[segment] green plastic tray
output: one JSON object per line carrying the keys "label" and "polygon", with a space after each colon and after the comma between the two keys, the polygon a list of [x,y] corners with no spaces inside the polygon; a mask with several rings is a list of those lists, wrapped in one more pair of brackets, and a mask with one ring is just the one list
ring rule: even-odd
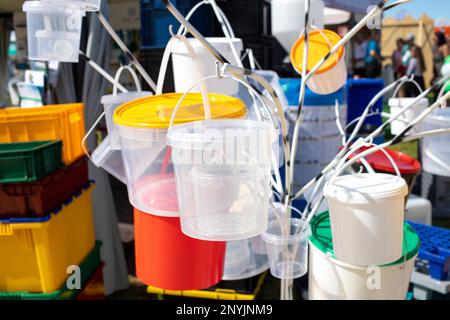
{"label": "green plastic tray", "polygon": [[102,243],[101,241],[96,241],[96,244],[94,248],[88,255],[80,265],[81,285],[81,289],[68,289],[65,282],[64,286],[60,289],[51,293],[46,293],[14,292],[0,292],[0,300],[71,300],[75,298],[82,290],[96,270],[101,263],[100,250]]}
{"label": "green plastic tray", "polygon": [[0,144],[0,183],[25,182],[35,181],[49,174],[63,166],[62,157],[62,141],[58,140],[52,141],[38,141],[14,143],[4,143]]}

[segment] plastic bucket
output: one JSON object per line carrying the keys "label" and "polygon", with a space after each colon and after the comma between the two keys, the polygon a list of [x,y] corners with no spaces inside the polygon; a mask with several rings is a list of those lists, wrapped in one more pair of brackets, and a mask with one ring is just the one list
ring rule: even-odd
{"label": "plastic bucket", "polygon": [[178,200],[180,208],[182,231],[192,237],[205,240],[227,241],[244,239],[254,237],[263,233],[267,226],[269,205],[271,161],[272,145],[277,142],[277,136],[272,124],[249,120],[234,120],[220,119],[193,122],[174,126],[169,131],[167,137],[168,144],[172,147],[172,157],[176,175]]}
{"label": "plastic bucket", "polygon": [[407,185],[404,179],[396,176],[378,173],[365,173],[341,176],[327,182],[324,188],[324,194],[329,206],[335,256],[341,261],[352,264],[365,266],[370,265],[380,265],[396,261],[402,254],[403,225],[404,219],[405,197],[408,191]]}
{"label": "plastic bucket", "polygon": [[262,236],[266,246],[270,269],[271,274],[275,277],[281,279],[292,279],[300,277],[306,274],[308,266],[308,239],[310,230],[309,226],[305,226],[306,222],[299,219],[290,219],[289,231],[289,235],[284,232],[278,220],[272,220],[269,224],[267,229]]}
{"label": "plastic bucket", "polygon": [[[402,177],[407,182],[409,193],[411,193],[413,187],[417,176],[421,173],[421,165],[418,160],[398,151],[392,150],[388,148],[384,149],[393,160],[397,166]],[[389,158],[381,151],[377,151],[364,158],[376,173],[383,173],[395,175],[396,173]],[[349,157],[351,159],[355,155],[371,148],[369,147],[360,147],[354,154]],[[359,173],[360,168],[365,169],[358,160],[353,167]]]}
{"label": "plastic bucket", "polygon": [[[378,266],[360,267],[337,260],[334,255],[329,216],[326,211],[311,220],[311,228],[309,264],[309,300],[373,300],[377,299],[388,300],[405,300],[408,292],[408,286],[420,245],[418,236],[411,226],[404,224],[404,233],[408,241],[404,242],[402,257],[393,263]],[[406,264],[404,257],[406,253]]]}
{"label": "plastic bucket", "polygon": [[82,10],[91,12],[95,11],[99,11],[101,4],[101,0],[42,0],[40,1],[47,2],[53,2],[57,3],[59,2],[64,5],[70,4],[71,5],[79,6]]}
{"label": "plastic bucket", "polygon": [[[336,54],[330,57],[308,80],[307,85],[310,90],[318,94],[330,94],[338,90],[345,85],[347,78],[347,70],[345,60],[345,48],[341,47]],[[309,71],[330,52],[331,47],[339,42],[341,38],[335,32],[328,30],[316,30],[309,33],[309,44],[308,53],[307,70]],[[300,74],[302,73],[303,59],[303,54],[305,39],[304,35],[296,41],[296,43],[292,46],[290,54],[291,62],[295,70]]]}
{"label": "plastic bucket", "polygon": [[268,264],[268,260],[264,243],[260,236],[254,238],[227,242],[227,245],[225,259],[225,266],[223,280],[238,280],[250,278],[263,272],[269,268]]}
{"label": "plastic bucket", "polygon": [[181,231],[179,217],[163,217],[142,212],[134,208],[136,271],[137,277],[146,284],[159,288],[169,290],[196,290],[210,287],[222,280],[225,255],[225,242],[215,242],[197,240],[184,235]]}
{"label": "plastic bucket", "polygon": [[[450,177],[450,134],[442,134],[440,135],[430,136],[423,138],[422,151],[422,163],[424,171],[437,175]],[[448,108],[435,110],[424,119],[424,131],[440,129],[445,129],[450,127],[450,108]]]}
{"label": "plastic bucket", "polygon": [[[216,60],[199,41],[194,38],[188,38],[189,42],[195,51],[201,64],[201,76],[198,75],[196,66],[184,44],[180,41],[174,44],[172,51],[172,59],[175,88],[175,92],[185,92],[196,82],[204,77],[216,74]],[[229,95],[234,95],[238,92],[239,86],[237,82],[226,79],[214,79],[209,81],[206,85],[208,92]],[[215,48],[233,65],[239,65],[234,57],[227,38],[206,38],[207,41]],[[243,43],[241,39],[235,38],[231,40],[236,49],[239,55],[243,48]],[[200,87],[196,86],[192,91],[200,92]]]}
{"label": "plastic bucket", "polygon": [[[428,107],[429,105],[428,99],[423,98],[402,114],[395,120],[391,122],[391,134],[396,135],[403,131],[408,125],[410,123]],[[391,98],[388,102],[390,109],[391,117],[399,114],[403,108],[407,106],[417,98]],[[420,121],[414,128],[409,131],[409,134],[414,133],[421,132],[423,127]]]}
{"label": "plastic bucket", "polygon": [[[163,94],[137,99],[124,104],[115,110],[113,118],[120,140],[121,151],[126,173],[128,191],[130,203],[140,211],[163,216],[179,216],[178,210],[161,210],[157,204],[158,199],[151,196],[158,190],[168,188],[169,191],[175,183],[171,158],[171,148],[166,145],[166,134],[175,105],[179,102],[181,94]],[[245,107],[238,99],[220,95],[208,94],[210,100],[212,117],[217,118],[239,118],[245,116]],[[180,123],[204,119],[203,103],[200,94],[193,93],[188,95],[180,107],[176,123]]]}
{"label": "plastic bucket", "polygon": [[78,62],[82,21],[82,19],[85,15],[85,11],[81,10],[79,6],[75,5],[65,5],[61,3],[34,1],[26,1],[23,6],[23,11],[26,12],[27,18],[28,52],[28,59],[33,60],[55,61],[66,62]]}

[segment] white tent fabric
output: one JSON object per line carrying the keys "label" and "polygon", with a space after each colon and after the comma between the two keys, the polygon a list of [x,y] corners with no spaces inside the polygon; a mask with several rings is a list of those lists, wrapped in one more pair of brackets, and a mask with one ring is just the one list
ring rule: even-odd
{"label": "white tent fabric", "polygon": [[334,25],[341,24],[345,23],[350,20],[351,16],[351,13],[347,11],[338,9],[325,7],[324,10],[324,25]]}
{"label": "white tent fabric", "polygon": [[381,1],[379,0],[324,0],[325,7],[329,7],[343,10],[348,11],[355,13],[365,13],[369,12],[367,10],[369,6],[376,5]]}
{"label": "white tent fabric", "polygon": [[[96,167],[90,163],[89,168],[90,178],[96,182],[96,186],[93,192],[93,207],[96,238],[102,241],[101,257],[105,264],[103,271],[105,288],[105,293],[109,295],[115,291],[124,289],[129,286],[128,273],[118,227],[117,215],[108,175],[105,171]],[[54,93],[56,100],[60,103],[77,101],[74,67],[85,67],[79,74],[83,77],[81,95],[85,108],[85,124],[88,129],[95,121],[102,111],[100,99],[105,89],[106,81],[88,65],[82,63],[75,65],[63,63],[60,67],[58,80]],[[83,34],[87,39],[86,53],[89,57],[106,70],[109,63],[112,43],[111,39],[107,33],[101,26],[95,14],[87,14],[87,29]],[[95,136],[91,135],[88,140],[89,149],[93,150],[96,144]],[[108,2],[102,1],[102,12],[107,18],[108,14]]]}

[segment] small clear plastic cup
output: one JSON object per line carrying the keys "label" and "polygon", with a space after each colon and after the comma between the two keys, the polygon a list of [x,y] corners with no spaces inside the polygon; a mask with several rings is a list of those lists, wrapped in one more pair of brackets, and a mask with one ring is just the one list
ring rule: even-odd
{"label": "small clear plastic cup", "polygon": [[273,276],[280,279],[292,279],[300,277],[307,273],[308,266],[308,239],[310,232],[310,227],[302,219],[290,219],[289,231],[281,227],[280,220],[276,219],[269,222],[267,230],[263,233],[262,238],[265,242],[269,261],[270,271]]}

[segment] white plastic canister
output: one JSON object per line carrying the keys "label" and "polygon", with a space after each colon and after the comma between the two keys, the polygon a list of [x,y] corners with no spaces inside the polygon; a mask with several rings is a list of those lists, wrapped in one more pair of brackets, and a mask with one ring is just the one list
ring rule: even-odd
{"label": "white plastic canister", "polygon": [[334,256],[329,217],[327,211],[314,218],[311,222],[311,227],[309,267],[309,288],[308,292],[310,300],[404,300],[407,294],[410,279],[420,244],[418,236],[411,226],[404,224],[405,244],[407,250],[403,250],[403,256],[391,264],[376,266],[361,267],[339,261]]}
{"label": "white plastic canister", "polygon": [[[194,49],[198,57],[198,60],[201,64],[201,76],[198,75],[197,68],[188,51],[185,45],[180,41],[174,44],[172,51],[172,58],[175,87],[175,92],[185,92],[196,82],[202,78],[216,74],[216,60],[211,54],[199,41],[194,38],[188,38],[189,42]],[[215,79],[207,82],[207,91],[211,93],[218,93],[228,95],[233,95],[237,93],[239,88],[238,82],[227,79]],[[215,48],[233,65],[239,65],[234,57],[228,38],[219,38],[206,38],[207,41]],[[234,38],[230,40],[235,47],[238,54],[240,54],[243,48],[243,44],[242,39]],[[200,87],[198,86],[191,91],[200,92]]]}
{"label": "white plastic canister", "polygon": [[405,197],[408,192],[408,187],[404,179],[393,175],[378,173],[365,173],[341,176],[331,180],[324,186],[324,192],[329,208],[335,256],[340,260],[347,263],[364,266],[371,265],[380,265],[390,263],[399,259],[402,253],[402,247]]}

